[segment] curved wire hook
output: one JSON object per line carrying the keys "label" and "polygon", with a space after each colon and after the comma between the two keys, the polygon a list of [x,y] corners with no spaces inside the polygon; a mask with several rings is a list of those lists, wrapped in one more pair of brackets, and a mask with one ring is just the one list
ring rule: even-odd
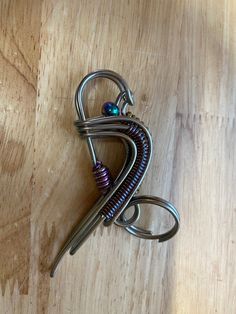
{"label": "curved wire hook", "polygon": [[[132,91],[129,89],[128,85],[124,79],[117,73],[113,71],[109,70],[98,70],[93,72],[92,72],[85,76],[80,83],[76,91],[75,96],[75,105],[79,120],[82,121],[86,121],[86,118],[83,105],[84,101],[84,91],[87,84],[91,81],[97,78],[104,78],[112,80],[118,87],[120,91],[120,93],[117,98],[116,103],[120,103],[122,97],[124,100],[124,104],[121,111],[124,113],[124,105],[126,108],[127,104],[134,106],[134,99]],[[94,166],[96,165],[97,161],[97,157],[93,143],[91,137],[87,137],[87,142],[91,158]]]}
{"label": "curved wire hook", "polygon": [[86,120],[83,104],[84,103],[83,98],[85,88],[88,83],[89,82],[97,78],[106,78],[111,80],[117,85],[125,100],[130,106],[134,105],[134,99],[132,91],[130,90],[126,81],[117,73],[113,71],[103,69],[105,70],[98,70],[90,73],[83,78],[78,87],[75,94],[75,104],[79,120],[84,121]]}

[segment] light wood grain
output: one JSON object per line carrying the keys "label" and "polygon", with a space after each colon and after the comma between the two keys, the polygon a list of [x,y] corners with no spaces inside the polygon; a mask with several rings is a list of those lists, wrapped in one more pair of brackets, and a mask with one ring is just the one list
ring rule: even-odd
{"label": "light wood grain", "polygon": [[[0,165],[0,207],[1,211],[0,228],[0,313],[80,313],[84,314],[125,313],[204,314],[221,313],[234,314],[236,310],[236,170],[236,129],[235,125],[236,105],[236,1],[191,0],[135,1],[81,0],[3,1],[0,5]],[[65,256],[55,279],[50,279],[48,271],[53,259],[73,227],[93,205],[99,195],[93,181],[86,145],[77,135],[73,125],[76,116],[73,103],[75,89],[84,75],[97,68],[107,68],[121,73],[135,93],[136,106],[132,111],[151,128],[155,147],[152,164],[140,192],[157,195],[171,200],[181,213],[181,229],[175,238],[164,244],[136,239],[115,226],[108,228],[100,227],[74,257]],[[92,84],[87,99],[89,115],[99,114],[102,102],[116,96],[113,84],[97,82]],[[98,141],[98,152],[109,164],[115,176],[122,163],[123,150],[120,142]]]}

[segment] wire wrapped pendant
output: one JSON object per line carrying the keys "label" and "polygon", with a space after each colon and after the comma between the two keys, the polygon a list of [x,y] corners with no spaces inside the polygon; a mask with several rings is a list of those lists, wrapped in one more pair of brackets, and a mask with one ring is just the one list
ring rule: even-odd
{"label": "wire wrapped pendant", "polygon": [[[160,242],[166,241],[175,235],[179,228],[180,217],[176,208],[169,202],[158,197],[145,195],[141,196],[136,195],[139,188],[144,178],[150,163],[152,155],[152,137],[147,127],[137,118],[133,114],[126,112],[128,106],[134,106],[134,100],[133,95],[124,79],[118,74],[109,70],[100,70],[87,74],[76,89],[75,100],[76,109],[79,119],[74,123],[81,137],[86,138],[93,165],[92,171],[98,188],[102,195],[94,206],[83,220],[81,221],[67,241],[55,260],[50,273],[51,277],[53,277],[60,261],[64,254],[69,250],[70,254],[74,254],[98,225],[102,223],[107,227],[113,222],[123,228],[131,234],[137,237],[147,239],[156,239]],[[118,87],[120,92],[114,102],[107,102],[103,105],[102,112],[102,116],[90,118],[86,118],[83,106],[83,95],[85,87],[88,82],[97,78],[104,78],[112,80]],[[112,180],[109,168],[104,165],[98,158],[93,143],[93,139],[100,137],[117,137],[121,139],[124,144],[126,151],[126,157],[125,162],[119,174],[115,180]],[[165,209],[171,214],[174,220],[174,224],[169,231],[161,234],[153,234],[150,230],[146,230],[135,225],[139,219],[141,211],[140,204],[151,204],[159,206]],[[126,210],[132,206],[135,208],[133,214],[129,219],[125,216]]]}

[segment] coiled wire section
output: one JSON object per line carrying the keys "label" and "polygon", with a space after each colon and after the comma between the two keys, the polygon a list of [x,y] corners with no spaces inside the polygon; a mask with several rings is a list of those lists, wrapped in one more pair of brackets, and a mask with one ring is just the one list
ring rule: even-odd
{"label": "coiled wire section", "polygon": [[106,222],[111,220],[120,213],[120,210],[130,197],[136,190],[145,171],[148,164],[148,161],[150,157],[150,149],[148,140],[142,129],[136,124],[132,122],[129,126],[128,130],[123,133],[127,134],[135,143],[137,148],[137,157],[135,162],[129,174],[115,193],[108,201],[100,212],[106,217]]}
{"label": "coiled wire section", "polygon": [[102,194],[105,194],[112,185],[112,180],[109,168],[103,165],[104,164],[100,161],[97,161],[94,167],[93,168],[93,174],[98,188]]}
{"label": "coiled wire section", "polygon": [[[148,133],[146,133],[147,128],[144,125],[138,118],[129,112],[122,120],[121,116],[117,121],[113,118],[104,118],[107,119],[105,124],[100,124],[100,129],[105,128],[106,125],[110,129],[118,130],[118,133],[122,133],[128,137],[134,144],[137,150],[137,154],[133,164],[128,173],[123,179],[118,187],[116,187],[116,181],[113,183],[110,173],[109,168],[104,165],[101,161],[97,161],[93,169],[94,177],[98,188],[104,196],[105,195],[113,191],[110,195],[100,210],[99,214],[105,218],[104,224],[108,225],[117,219],[126,207],[131,199],[137,191],[141,183],[145,173],[148,167],[151,155],[151,147],[150,138],[148,138]],[[86,129],[86,122],[75,121],[75,125],[78,131],[81,136],[86,136],[88,129]],[[98,118],[96,122],[94,117],[90,125],[93,125],[95,129],[99,130]],[[131,155],[128,148],[126,164],[128,165],[131,159]],[[121,172],[125,173],[125,167]],[[95,135],[95,130],[93,134]],[[105,125],[109,122],[109,124]]]}

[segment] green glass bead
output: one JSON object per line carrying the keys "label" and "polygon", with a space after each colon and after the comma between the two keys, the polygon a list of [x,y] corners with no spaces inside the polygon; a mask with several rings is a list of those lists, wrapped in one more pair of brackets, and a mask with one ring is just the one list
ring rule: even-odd
{"label": "green glass bead", "polygon": [[106,116],[119,116],[120,114],[120,110],[119,108],[115,103],[111,102],[107,102],[103,104],[103,106],[102,113]]}

